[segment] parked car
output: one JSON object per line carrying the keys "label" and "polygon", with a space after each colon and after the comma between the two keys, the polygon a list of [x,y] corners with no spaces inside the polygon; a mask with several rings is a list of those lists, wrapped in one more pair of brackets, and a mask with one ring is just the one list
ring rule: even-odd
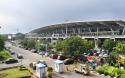
{"label": "parked car", "polygon": [[37,50],[35,49],[30,50],[34,53],[37,53]]}
{"label": "parked car", "polygon": [[73,59],[77,61],[79,61],[82,62],[80,61],[84,62],[88,61],[88,60],[85,55],[77,55],[79,56],[74,56]]}
{"label": "parked car", "polygon": [[65,56],[61,55],[59,55],[57,59],[60,60],[65,60]]}
{"label": "parked car", "polygon": [[13,55],[16,53],[13,51],[9,52]]}
{"label": "parked car", "polygon": [[19,54],[17,54],[17,58],[19,59],[23,59],[23,55]]}
{"label": "parked car", "polygon": [[69,58],[70,59],[65,59],[64,62],[65,65],[73,64],[74,62],[74,60]]}
{"label": "parked car", "polygon": [[51,53],[50,58],[55,59],[59,58],[58,57],[58,55],[56,54],[52,54]]}
{"label": "parked car", "polygon": [[10,58],[6,60],[5,63],[8,64],[14,63],[18,63],[18,60],[17,60],[13,58]]}
{"label": "parked car", "polygon": [[26,47],[23,49],[28,50],[28,48]]}
{"label": "parked car", "polygon": [[42,55],[46,54],[44,53],[46,52],[40,52],[37,54]]}

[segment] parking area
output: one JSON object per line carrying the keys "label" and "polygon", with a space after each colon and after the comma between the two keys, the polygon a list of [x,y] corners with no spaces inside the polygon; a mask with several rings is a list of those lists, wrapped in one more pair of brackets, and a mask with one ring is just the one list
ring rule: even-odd
{"label": "parking area", "polygon": [[[32,62],[35,62],[41,60],[45,60],[47,64],[49,67],[53,67],[54,69],[54,61],[56,60],[49,58],[51,57],[48,57],[42,56],[36,53],[32,53],[31,51],[25,50],[21,48],[13,46],[8,43],[11,48],[15,53],[13,56],[13,57],[17,59],[16,53],[17,54],[18,54],[18,53],[22,55],[23,55],[23,59],[18,59],[19,61],[19,63],[9,64],[0,64],[0,67],[6,67],[20,65],[22,64],[28,67],[30,66],[28,65]],[[65,73],[61,74],[54,72],[53,76],[55,76],[52,78],[110,78],[108,76],[100,75],[95,72],[92,72],[92,75],[88,76],[85,76],[81,74],[77,73],[76,74],[73,70],[73,66],[71,65],[65,65],[64,68],[64,72]]]}

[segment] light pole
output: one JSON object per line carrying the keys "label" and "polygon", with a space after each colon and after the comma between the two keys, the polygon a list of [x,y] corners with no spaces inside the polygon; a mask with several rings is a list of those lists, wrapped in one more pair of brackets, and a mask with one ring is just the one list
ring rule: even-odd
{"label": "light pole", "polygon": [[[67,34],[68,33],[67,30],[67,24],[66,25],[66,39],[68,35]],[[65,20],[65,22],[68,23],[69,20]]]}
{"label": "light pole", "polygon": [[37,49],[39,53],[40,51],[40,40],[38,38],[37,43]]}
{"label": "light pole", "polygon": [[67,23],[66,25],[66,39],[67,37]]}

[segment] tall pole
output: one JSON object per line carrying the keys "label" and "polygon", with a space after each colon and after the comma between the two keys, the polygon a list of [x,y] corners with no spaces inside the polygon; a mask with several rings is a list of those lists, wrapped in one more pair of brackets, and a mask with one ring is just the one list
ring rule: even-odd
{"label": "tall pole", "polygon": [[40,51],[40,40],[37,40],[37,49],[39,53]]}
{"label": "tall pole", "polygon": [[[67,25],[69,24],[66,24],[66,39],[68,35],[67,34]],[[67,22],[70,20],[65,20]]]}
{"label": "tall pole", "polygon": [[45,45],[46,49],[46,53],[47,51],[47,44]]}
{"label": "tall pole", "polygon": [[67,37],[67,23],[66,25],[66,39]]}

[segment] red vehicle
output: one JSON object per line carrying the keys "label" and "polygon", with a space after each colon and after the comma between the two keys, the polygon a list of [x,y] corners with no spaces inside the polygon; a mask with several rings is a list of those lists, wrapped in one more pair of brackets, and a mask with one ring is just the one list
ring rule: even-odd
{"label": "red vehicle", "polygon": [[88,61],[87,57],[84,55],[77,55],[79,56],[74,56],[73,59],[77,61],[84,62]]}
{"label": "red vehicle", "polygon": [[86,56],[86,57],[89,61],[93,60],[93,57],[91,56]]}
{"label": "red vehicle", "polygon": [[65,56],[61,55],[59,55],[57,59],[60,60],[65,60]]}
{"label": "red vehicle", "polygon": [[50,58],[51,57],[53,59],[57,59],[58,57],[58,55],[56,54],[51,54]]}

